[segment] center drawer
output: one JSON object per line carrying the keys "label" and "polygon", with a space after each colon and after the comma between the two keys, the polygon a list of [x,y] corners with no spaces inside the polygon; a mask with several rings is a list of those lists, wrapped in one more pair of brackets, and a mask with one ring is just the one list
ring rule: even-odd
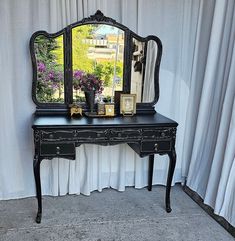
{"label": "center drawer", "polygon": [[134,138],[134,140],[141,139],[141,130],[133,130],[127,129],[117,130],[114,129],[110,130],[110,139],[113,140],[124,140],[129,139],[133,140]]}

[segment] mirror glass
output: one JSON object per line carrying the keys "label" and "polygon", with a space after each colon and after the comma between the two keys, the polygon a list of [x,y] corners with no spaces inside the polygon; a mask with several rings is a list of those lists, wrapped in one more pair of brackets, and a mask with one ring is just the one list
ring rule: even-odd
{"label": "mirror glass", "polygon": [[123,88],[123,75],[124,53],[124,31],[114,26],[103,24],[87,24],[72,28],[72,57],[73,79],[73,102],[85,102],[85,98],[84,91],[89,90],[95,90],[97,94],[97,98],[108,102],[113,101],[115,91],[121,91]]}
{"label": "mirror glass", "polygon": [[35,38],[34,45],[34,50],[36,59],[37,69],[37,74],[36,95],[37,101],[41,103],[64,103],[64,60],[63,39],[63,35],[55,38],[48,38],[44,35],[40,35]]}
{"label": "mirror glass", "polygon": [[48,38],[44,35],[40,35],[35,38],[34,44],[35,58],[36,56],[37,72],[36,96],[38,102],[43,103],[64,103],[64,62],[63,39],[63,35],[55,38]]}
{"label": "mirror glass", "polygon": [[142,102],[150,102],[154,101],[155,97],[155,68],[157,57],[158,51],[158,47],[157,43],[153,40],[149,40],[147,44],[146,59],[145,69],[143,85],[143,89]]}
{"label": "mirror glass", "polygon": [[131,69],[131,94],[136,94],[137,98],[137,103],[147,102],[153,102],[155,95],[155,89],[154,82],[155,84],[154,75],[155,65],[156,61],[158,48],[157,49],[157,44],[154,40],[150,40],[146,43],[147,42],[136,40],[138,39],[133,38],[132,60]]}
{"label": "mirror glass", "polygon": [[144,67],[145,69],[145,42],[142,42],[134,38],[132,40],[132,49],[131,68],[131,94],[136,94],[136,102],[142,102],[143,89],[144,71],[145,73]]}

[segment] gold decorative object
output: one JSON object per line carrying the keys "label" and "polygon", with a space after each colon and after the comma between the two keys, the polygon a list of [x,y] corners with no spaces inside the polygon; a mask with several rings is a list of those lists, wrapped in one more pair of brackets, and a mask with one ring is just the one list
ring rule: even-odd
{"label": "gold decorative object", "polygon": [[71,118],[74,114],[77,115],[78,114],[82,116],[82,108],[79,106],[75,104],[71,104],[73,105],[70,105],[70,114]]}
{"label": "gold decorative object", "polygon": [[98,115],[105,115],[105,104],[103,103],[98,103],[97,108]]}
{"label": "gold decorative object", "polygon": [[105,116],[115,116],[115,111],[114,104],[105,104]]}
{"label": "gold decorative object", "polygon": [[120,97],[120,114],[125,115],[129,115],[133,116],[136,112],[136,94],[121,94]]}

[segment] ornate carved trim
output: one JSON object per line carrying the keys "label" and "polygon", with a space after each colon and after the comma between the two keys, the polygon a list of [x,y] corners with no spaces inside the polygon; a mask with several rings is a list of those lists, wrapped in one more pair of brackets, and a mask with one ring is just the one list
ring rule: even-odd
{"label": "ornate carved trim", "polygon": [[40,140],[40,134],[41,134],[39,130],[34,130],[34,142],[35,144],[39,142]]}
{"label": "ornate carved trim", "polygon": [[116,20],[113,19],[109,17],[104,16],[104,15],[100,10],[96,10],[98,11],[93,15],[89,16],[91,17],[84,18],[81,22],[82,23],[93,21],[101,22],[105,22],[116,23]]}

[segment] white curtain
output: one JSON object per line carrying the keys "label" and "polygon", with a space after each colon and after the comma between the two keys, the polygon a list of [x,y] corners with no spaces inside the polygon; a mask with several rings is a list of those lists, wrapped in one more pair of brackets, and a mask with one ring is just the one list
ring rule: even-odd
{"label": "white curtain", "polygon": [[[187,185],[196,192],[203,198],[205,203],[213,207],[216,214],[218,214],[226,218],[231,224],[235,226],[235,177],[234,173],[235,169],[235,2],[232,0],[216,0],[214,8],[211,8],[213,14],[201,17],[200,24],[204,25],[205,19],[211,18],[208,32],[203,31],[199,34],[207,35],[207,40],[204,46],[208,46],[208,49],[200,49],[205,54],[202,57],[198,56],[204,65],[204,70],[202,74],[195,73],[193,81],[199,81],[198,87],[195,83],[196,92],[195,99],[191,101],[190,105],[189,113],[196,112],[193,114],[189,114],[189,122],[187,125],[189,135],[185,139],[184,147],[188,158],[191,159],[186,168],[190,171],[183,169],[186,174],[188,171]],[[199,41],[204,41],[201,39],[199,35]]]}
{"label": "white curtain", "polygon": [[[163,56],[160,71],[160,99],[156,106],[157,111],[179,122],[176,147],[177,153],[177,163],[173,183],[183,181],[182,177],[188,177],[188,186],[195,190],[221,215],[234,224],[234,191],[234,179],[231,174],[234,169],[234,120],[234,86],[234,25],[234,1],[212,0],[124,0],[120,1],[110,0],[29,0],[13,1],[1,0],[0,5],[0,26],[2,33],[0,39],[0,111],[1,115],[0,122],[1,129],[0,136],[0,199],[20,198],[35,195],[35,191],[32,167],[33,151],[31,124],[31,117],[35,107],[31,99],[32,68],[29,52],[29,40],[32,33],[38,30],[45,30],[51,33],[58,31],[69,24],[95,13],[98,8],[106,15],[114,18],[142,36],[151,34],[159,36],[163,43]],[[146,158],[141,159],[126,145],[122,145],[107,147],[101,147],[94,145],[83,145],[76,149],[77,154],[75,161],[61,159],[43,160],[41,167],[42,193],[52,195],[77,194],[82,193],[88,195],[94,190],[101,190],[106,187],[112,187],[122,191],[129,185],[141,188],[147,184],[148,162]],[[155,160],[153,184],[165,184],[168,164],[168,158],[164,156],[160,157],[156,155]]]}

